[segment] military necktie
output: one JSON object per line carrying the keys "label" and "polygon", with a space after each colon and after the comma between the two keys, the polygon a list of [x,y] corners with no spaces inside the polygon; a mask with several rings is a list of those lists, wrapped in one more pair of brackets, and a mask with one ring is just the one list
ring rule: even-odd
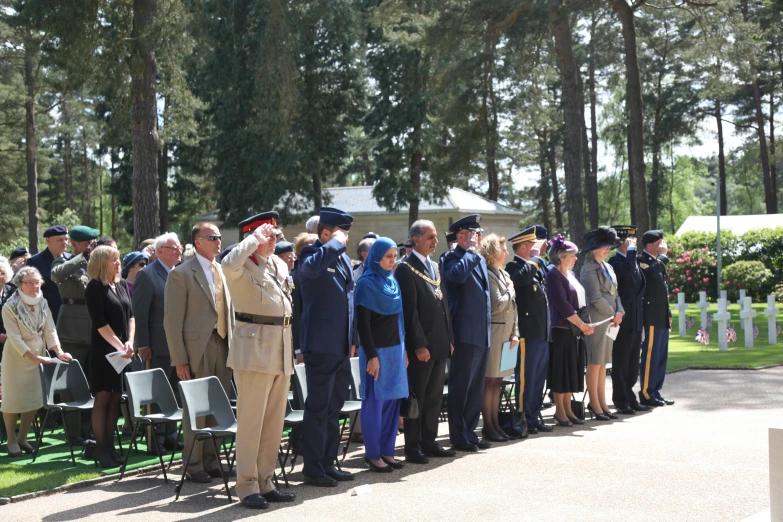
{"label": "military necktie", "polygon": [[218,315],[217,331],[221,338],[225,338],[227,334],[227,326],[225,305],[224,290],[222,278],[216,264],[211,262],[211,268],[213,276],[214,290],[216,310]]}

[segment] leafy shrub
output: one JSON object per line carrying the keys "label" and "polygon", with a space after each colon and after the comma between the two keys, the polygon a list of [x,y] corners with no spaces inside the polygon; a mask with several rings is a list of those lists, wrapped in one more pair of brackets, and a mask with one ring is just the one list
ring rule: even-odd
{"label": "leafy shrub", "polygon": [[685,250],[671,247],[669,255],[670,260],[667,266],[669,277],[669,288],[671,300],[676,300],[676,294],[684,292],[686,296],[686,302],[698,302],[700,291],[706,291],[708,298],[715,300],[717,292],[715,281],[717,266],[717,261],[710,253],[706,246],[699,249]]}
{"label": "leafy shrub", "polygon": [[739,297],[739,289],[745,289],[748,296],[752,297],[754,301],[765,300],[768,292],[772,289],[774,281],[772,271],[765,267],[763,262],[758,261],[740,261],[728,266],[722,271],[722,275],[728,294],[729,300],[737,300]]}

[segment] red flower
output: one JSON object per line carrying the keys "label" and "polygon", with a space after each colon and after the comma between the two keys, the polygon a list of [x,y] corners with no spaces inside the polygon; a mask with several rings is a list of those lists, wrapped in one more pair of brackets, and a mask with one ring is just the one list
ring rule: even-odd
{"label": "red flower", "polygon": [[676,293],[680,293],[680,289],[679,288],[675,288],[674,291]]}
{"label": "red flower", "polygon": [[687,280],[688,281],[692,281],[692,277],[688,277]]}
{"label": "red flower", "polygon": [[691,275],[691,271],[690,270],[686,270],[686,275]]}
{"label": "red flower", "polygon": [[706,278],[703,278],[703,280],[705,283],[709,282],[709,278],[708,277],[704,277]]}

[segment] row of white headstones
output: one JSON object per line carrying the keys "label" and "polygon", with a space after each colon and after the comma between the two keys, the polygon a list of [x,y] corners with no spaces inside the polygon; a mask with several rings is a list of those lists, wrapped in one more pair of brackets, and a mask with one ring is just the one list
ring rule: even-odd
{"label": "row of white headstones", "polygon": [[[740,326],[744,331],[745,348],[752,348],[754,344],[753,327],[753,319],[757,316],[756,312],[752,307],[752,298],[748,296],[743,288],[739,290],[740,297],[737,303],[741,306],[740,317]],[[731,316],[727,309],[728,302],[726,290],[721,290],[721,296],[718,300],[718,312],[712,315],[713,319],[718,323],[718,338],[720,351],[727,350],[727,338],[724,333],[727,329]],[[776,319],[778,312],[774,295],[770,294],[767,299],[768,307],[762,312],[768,318],[768,344],[777,344],[777,324]],[[679,321],[679,337],[686,337],[686,311],[689,305],[685,303],[685,293],[679,293],[677,306]],[[707,309],[710,304],[707,300],[705,291],[700,291],[700,302],[696,305],[700,310],[700,327],[707,329],[708,316]]]}

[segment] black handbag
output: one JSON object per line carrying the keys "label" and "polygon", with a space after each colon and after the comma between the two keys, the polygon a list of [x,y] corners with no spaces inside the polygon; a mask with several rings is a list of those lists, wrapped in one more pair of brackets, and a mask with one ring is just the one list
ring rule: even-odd
{"label": "black handbag", "polygon": [[401,399],[400,410],[400,416],[404,418],[411,419],[417,419],[419,416],[419,408],[418,401],[415,394],[411,391],[409,391],[409,397]]}
{"label": "black handbag", "polygon": [[575,416],[579,419],[584,420],[585,418],[585,406],[583,402],[572,399],[571,402],[571,408]]}
{"label": "black handbag", "polygon": [[[577,315],[583,323],[590,324],[590,319],[587,310],[586,306],[577,310]],[[572,333],[575,337],[579,338],[583,336],[582,332],[575,324],[568,322]]]}

